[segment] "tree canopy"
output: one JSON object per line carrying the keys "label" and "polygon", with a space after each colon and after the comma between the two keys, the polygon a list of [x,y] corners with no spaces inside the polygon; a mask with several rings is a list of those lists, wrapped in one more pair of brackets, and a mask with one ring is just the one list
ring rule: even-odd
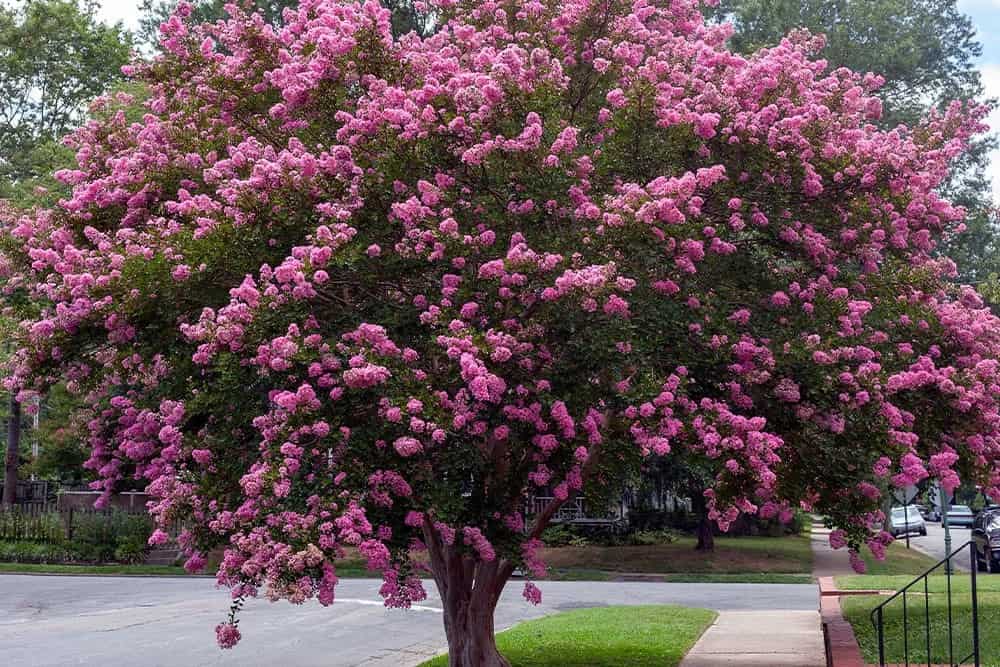
{"label": "tree canopy", "polygon": [[[983,51],[970,17],[961,12],[956,0],[723,0],[706,12],[716,20],[732,22],[735,32],[730,41],[734,50],[749,54],[760,48],[778,44],[786,35],[803,28],[824,36],[825,43],[818,55],[827,60],[832,68],[845,67],[857,72],[873,72],[886,78],[878,94],[885,106],[879,124],[888,130],[900,123],[916,124],[928,109],[956,99],[983,99],[984,91],[976,61]],[[957,281],[977,285],[1000,272],[1000,235],[987,168],[996,140],[994,136],[978,138],[952,169],[951,175],[941,186],[944,196],[968,209],[964,233],[949,234],[940,247],[941,253],[953,259],[958,267]],[[991,296],[995,290],[991,287],[986,290]]]}
{"label": "tree canopy", "polygon": [[875,72],[887,80],[878,93],[885,105],[881,124],[887,127],[919,121],[928,106],[956,99],[976,98],[983,94],[982,84],[976,61],[982,52],[971,18],[960,11],[955,0],[721,0],[712,12],[715,18],[732,22],[735,29],[731,42],[733,49],[745,54],[774,45],[791,32],[803,28],[826,37],[820,55],[834,67],[846,67],[857,72]]}
{"label": "tree canopy", "polygon": [[[149,45],[158,45],[160,37],[160,26],[169,19],[179,4],[178,0],[141,0],[140,6],[139,37]],[[400,36],[412,30],[423,33],[429,30],[434,22],[430,17],[417,11],[412,0],[382,0],[382,5],[391,11],[391,23],[394,34]],[[265,22],[273,26],[282,26],[285,9],[294,9],[298,4],[298,0],[251,0],[241,5],[244,10],[252,10],[259,14]],[[227,18],[226,6],[229,0],[199,0],[191,4],[191,14],[193,21],[198,23],[213,22]]]}
{"label": "tree canopy", "polygon": [[[56,207],[5,218],[0,266],[7,315],[21,320],[6,385],[26,398],[59,382],[82,398],[79,419],[105,495],[127,479],[146,479],[158,522],[182,519],[192,527],[180,538],[194,570],[212,548],[226,549],[217,577],[237,599],[230,619],[216,628],[222,647],[239,641],[236,612],[245,596],[332,603],[337,579],[333,561],[350,545],[383,575],[386,605],[403,607],[423,598],[421,549],[443,598],[452,665],[503,665],[492,637],[492,610],[515,567],[540,577],[540,534],[559,507],[574,495],[596,493],[654,454],[696,459],[713,480],[703,493],[710,518],[724,530],[743,513],[788,519],[798,507],[830,516],[835,545],[885,554],[881,501],[888,489],[935,477],[948,489],[970,480],[1000,499],[1000,327],[975,291],[949,283],[955,267],[935,250],[964,214],[937,191],[982,125],[985,107],[956,101],[910,127],[879,128],[881,78],[816,61],[819,40],[799,35],[745,57],[728,49],[729,28],[705,24],[695,0],[436,0],[437,32],[394,37],[390,12],[375,1],[303,0],[279,30],[261,16],[238,13],[223,23],[197,26],[184,2],[162,28],[162,55],[128,70],[150,90],[141,119],[123,113],[136,101],[121,92],[98,101],[102,113],[71,136],[79,166],[57,174],[73,193]],[[552,500],[530,513],[524,499],[533,493]],[[524,597],[537,603],[541,592],[528,581]]]}

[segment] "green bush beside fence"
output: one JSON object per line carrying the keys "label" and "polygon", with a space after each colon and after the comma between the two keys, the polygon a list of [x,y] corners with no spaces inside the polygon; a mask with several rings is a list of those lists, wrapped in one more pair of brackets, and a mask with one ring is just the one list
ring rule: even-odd
{"label": "green bush beside fence", "polygon": [[49,563],[71,562],[94,563],[110,562],[137,563],[143,560],[148,550],[147,540],[153,529],[152,521],[147,514],[121,511],[71,510],[63,512],[38,508],[13,508],[0,511],[0,562]]}

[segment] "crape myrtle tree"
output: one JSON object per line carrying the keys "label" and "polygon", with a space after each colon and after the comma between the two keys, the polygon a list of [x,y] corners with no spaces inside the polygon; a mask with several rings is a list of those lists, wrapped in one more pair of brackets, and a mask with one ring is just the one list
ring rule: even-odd
{"label": "crape myrtle tree", "polygon": [[[217,579],[232,590],[233,612],[215,631],[224,648],[239,641],[236,612],[247,597],[333,603],[337,578],[334,560],[352,546],[384,577],[385,604],[401,608],[425,597],[421,574],[437,583],[452,665],[505,665],[493,642],[493,609],[515,567],[539,579],[542,529],[566,499],[606,488],[651,455],[673,454],[712,468],[705,505],[723,531],[742,513],[789,518],[795,506],[821,512],[837,525],[832,543],[882,554],[891,537],[880,530],[880,500],[890,487],[936,477],[947,489],[974,480],[999,497],[1000,326],[973,291],[946,282],[956,267],[933,253],[937,239],[961,223],[963,212],[934,193],[974,133],[984,112],[973,104],[946,106],[911,128],[877,129],[879,79],[811,60],[815,41],[802,34],[748,57],[727,50],[728,27],[706,26],[695,0],[439,1],[419,8],[438,17],[435,35],[392,37],[389,12],[373,1],[304,0],[278,27],[234,7],[226,23],[195,26],[184,3],[162,27],[162,56],[128,70],[150,86],[144,117],[126,121],[127,95],[105,98],[107,112],[72,135],[79,167],[58,173],[73,192],[55,208],[7,218],[2,265],[6,313],[23,321],[5,384],[26,398],[61,380],[80,397],[91,468],[106,496],[130,478],[147,480],[154,517],[191,526],[179,539],[197,570],[211,549],[225,548]],[[525,515],[525,496],[545,488],[555,497],[541,512]],[[541,591],[529,580],[523,596],[538,603]]]}
{"label": "crape myrtle tree", "polygon": [[[402,35],[412,30],[424,34],[431,31],[434,25],[433,15],[417,10],[411,0],[381,0],[381,4],[391,11],[390,21],[394,35]],[[141,0],[139,7],[141,14],[139,20],[139,34],[142,40],[152,46],[159,46],[160,25],[171,17],[179,4],[178,0]],[[259,13],[266,22],[273,25],[281,25],[285,9],[295,7],[299,4],[298,0],[236,0],[235,4],[245,11],[253,11]],[[191,3],[190,21],[201,23],[217,21],[227,16],[227,8],[231,3],[224,0],[197,0]]]}

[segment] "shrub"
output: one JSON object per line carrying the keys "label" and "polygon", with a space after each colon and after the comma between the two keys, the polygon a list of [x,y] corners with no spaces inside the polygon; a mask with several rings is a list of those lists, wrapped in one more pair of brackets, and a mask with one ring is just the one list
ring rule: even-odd
{"label": "shrub", "polygon": [[45,542],[56,542],[61,541],[64,535],[65,528],[60,514],[56,512],[33,513],[17,508],[0,510],[0,540],[23,540]]}
{"label": "shrub", "polygon": [[544,530],[541,536],[541,540],[549,547],[560,547],[570,545],[574,538],[576,537],[571,529],[567,526],[563,524],[556,524]]}
{"label": "shrub", "polygon": [[636,546],[650,546],[670,544],[674,542],[678,539],[678,534],[671,530],[664,529],[660,530],[638,531],[631,534],[628,538],[629,543]]}
{"label": "shrub", "polygon": [[[102,489],[146,481],[157,500],[158,520],[191,522],[190,566],[221,544],[228,550],[218,577],[237,597],[217,638],[232,648],[242,596],[266,589],[271,599],[334,601],[334,558],[346,544],[363,544],[369,566],[383,573],[386,605],[405,607],[427,596],[405,544],[421,539],[440,582],[452,656],[464,666],[502,664],[491,637],[493,605],[515,568],[536,562],[533,543],[561,503],[632,477],[647,457],[671,455],[703,476],[707,515],[725,530],[743,513],[782,514],[806,500],[845,532],[857,568],[862,544],[880,554],[884,539],[870,528],[888,480],[902,487],[935,476],[945,488],[972,481],[1000,499],[1000,323],[971,288],[955,288],[935,245],[960,230],[965,210],[940,199],[940,188],[989,108],[944,105],[917,127],[878,131],[880,80],[810,59],[822,42],[799,33],[747,59],[727,51],[728,28],[704,25],[699,2],[530,2],[434,1],[425,6],[439,31],[393,39],[389,14],[375,1],[302,0],[279,31],[234,7],[228,22],[193,26],[188,2],[164,25],[161,55],[126,69],[146,83],[141,124],[126,119],[138,101],[123,93],[98,100],[93,119],[71,137],[79,167],[57,174],[74,192],[53,209],[0,217],[0,308],[20,319],[5,385],[26,400],[71,376],[82,393],[78,418]],[[551,488],[554,501],[526,523],[524,493]],[[538,603],[539,591],[527,581],[525,599]]]}
{"label": "shrub", "polygon": [[74,559],[74,554],[70,548],[62,544],[20,540],[15,541],[9,540],[0,540],[0,562],[45,563],[59,563]]}
{"label": "shrub", "polygon": [[80,561],[101,562],[118,560],[125,562],[140,562],[148,549],[146,543],[152,530],[152,521],[146,514],[138,515],[121,512],[109,513],[82,513],[75,516],[73,523],[73,536],[69,547]]}

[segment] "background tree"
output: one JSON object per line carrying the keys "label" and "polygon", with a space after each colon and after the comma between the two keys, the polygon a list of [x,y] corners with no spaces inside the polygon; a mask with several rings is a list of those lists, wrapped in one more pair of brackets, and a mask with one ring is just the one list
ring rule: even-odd
{"label": "background tree", "polygon": [[[913,125],[930,109],[955,99],[982,99],[984,92],[976,62],[983,51],[970,18],[959,10],[957,0],[720,0],[718,6],[707,11],[717,21],[730,21],[736,30],[730,42],[735,51],[749,54],[761,48],[773,46],[792,31],[803,28],[826,37],[825,47],[817,54],[828,61],[831,68],[846,67],[857,72],[873,72],[886,78],[878,93],[885,106],[879,124],[887,130],[901,123]],[[978,285],[1000,270],[1000,233],[993,210],[992,185],[987,177],[991,151],[997,146],[995,137],[977,139],[955,165],[949,178],[941,187],[943,195],[968,209],[967,231],[944,238],[939,251],[957,261],[959,282]]]}
{"label": "background tree", "polygon": [[15,199],[30,197],[39,177],[51,175],[55,168],[66,163],[72,153],[60,144],[61,138],[82,121],[88,101],[103,93],[121,77],[121,69],[130,59],[132,43],[129,33],[120,25],[108,26],[96,19],[96,3],[91,0],[30,0],[24,3],[0,4],[0,198]]}
{"label": "background tree", "polygon": [[[0,424],[2,428],[0,435],[3,439],[4,462],[3,493],[0,499],[0,505],[11,506],[15,504],[17,495],[17,485],[21,460],[21,430],[22,423],[21,406],[15,399],[14,392],[8,392],[0,403]],[[0,363],[5,362],[11,353],[10,341],[13,337],[14,322],[0,315],[0,338],[4,343],[0,348]],[[0,200],[0,218],[10,215],[10,209]]]}
{"label": "background tree", "polygon": [[80,406],[79,398],[68,392],[63,384],[54,386],[47,394],[39,416],[39,428],[30,435],[37,440],[39,447],[38,459],[31,462],[31,472],[41,479],[57,481],[68,486],[78,486],[95,478],[83,465],[89,456],[86,444],[79,436],[83,429],[77,424],[73,423],[74,416],[78,415]]}
{"label": "background tree", "polygon": [[[859,569],[862,545],[881,557],[892,536],[874,529],[885,489],[935,477],[948,489],[968,480],[1000,497],[1000,325],[975,292],[947,282],[935,246],[963,217],[937,190],[982,123],[986,108],[956,102],[911,128],[880,132],[876,79],[811,60],[814,43],[798,38],[746,59],[727,50],[725,29],[703,25],[698,2],[547,0],[507,8],[480,0],[431,4],[441,28],[431,36],[394,38],[390,13],[374,1],[303,0],[278,33],[267,21],[239,14],[223,25],[194,25],[186,4],[164,24],[161,56],[128,69],[149,86],[141,123],[127,120],[136,99],[116,94],[94,104],[103,112],[71,136],[79,165],[57,174],[73,193],[56,207],[2,220],[1,295],[20,325],[4,385],[26,400],[61,383],[81,400],[77,418],[105,498],[128,481],[147,480],[156,520],[190,525],[180,540],[195,570],[211,548],[226,549],[218,575],[236,599],[230,618],[215,629],[222,647],[239,641],[236,613],[248,595],[333,603],[337,557],[353,546],[381,576],[387,606],[406,606],[423,597],[424,549],[442,599],[451,663],[465,667],[504,666],[493,639],[493,609],[515,568],[543,577],[540,535],[562,503],[636,473],[647,457],[668,455],[706,467],[711,481],[700,493],[721,531],[745,514],[790,520],[797,506],[829,516]],[[551,487],[553,499],[541,512],[525,515],[525,496]],[[536,603],[542,594],[528,581],[523,595]]]}

